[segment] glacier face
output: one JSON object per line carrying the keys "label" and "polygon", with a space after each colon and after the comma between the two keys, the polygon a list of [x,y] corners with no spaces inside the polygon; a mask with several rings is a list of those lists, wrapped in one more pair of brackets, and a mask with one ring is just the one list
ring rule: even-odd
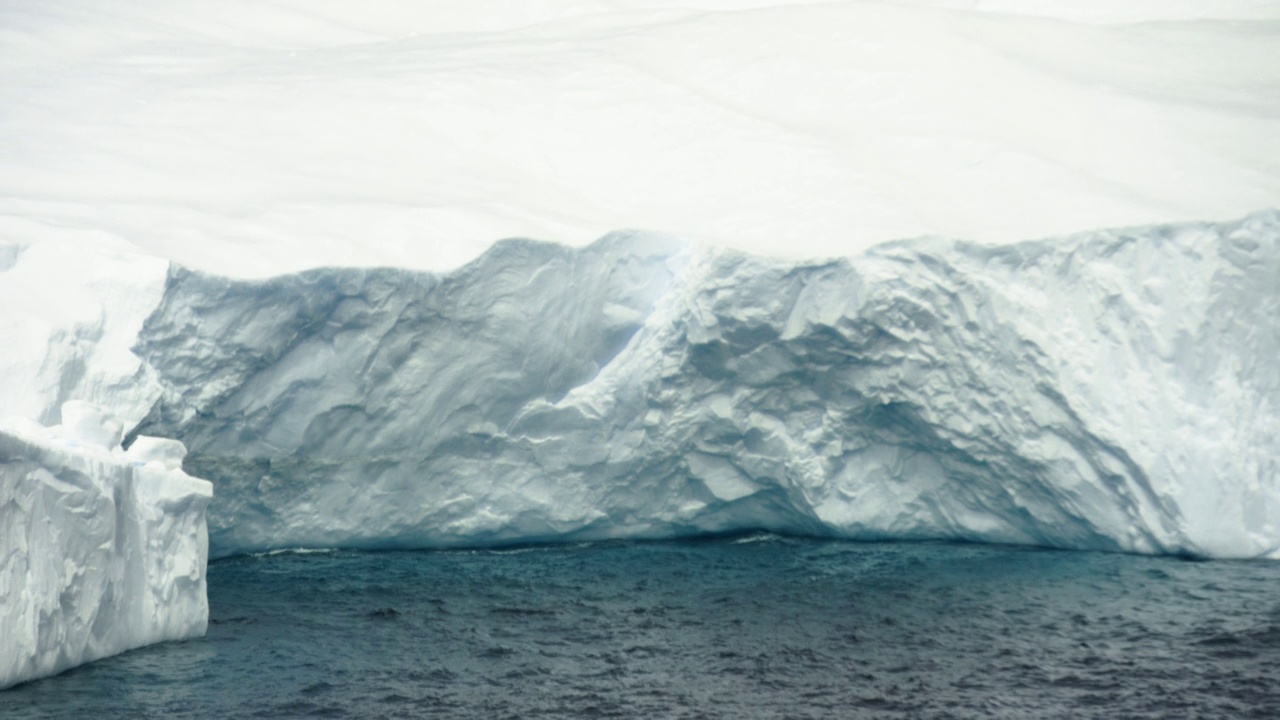
{"label": "glacier face", "polygon": [[135,347],[158,399],[134,432],[178,438],[191,449],[185,468],[219,487],[209,526],[214,555],[293,546],[404,547],[612,537],[660,537],[751,528],[864,538],[943,538],[1220,557],[1280,556],[1280,339],[1280,214],[1270,210],[1234,223],[1145,227],[994,247],[937,238],[888,243],[855,258],[799,263],[691,247],[649,233],[616,233],[581,251],[527,241],[505,242],[456,273],[441,276],[398,270],[319,270],[262,281],[235,281],[175,268]]}
{"label": "glacier face", "polygon": [[119,448],[120,422],[85,403],[73,401],[62,409],[68,423],[51,429],[12,418],[0,425],[0,613],[0,688],[60,672],[73,666],[155,642],[203,636],[208,618],[205,577],[208,547],[205,512],[211,497],[211,485],[181,472],[182,445],[172,440],[140,437],[127,454]]}

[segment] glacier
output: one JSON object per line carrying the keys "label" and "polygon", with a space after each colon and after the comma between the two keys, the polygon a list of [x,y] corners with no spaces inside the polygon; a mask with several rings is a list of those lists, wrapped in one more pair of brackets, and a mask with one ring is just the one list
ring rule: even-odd
{"label": "glacier", "polygon": [[189,448],[186,471],[214,482],[219,497],[208,513],[213,556],[290,547],[427,547],[606,538],[658,538],[753,529],[856,538],[934,538],[1208,557],[1280,557],[1280,333],[1280,212],[1265,211],[1236,222],[1148,226],[995,246],[933,237],[887,243],[856,257],[801,262],[691,245],[651,232],[614,233],[581,250],[532,241],[505,241],[456,273],[438,274],[390,269],[321,269],[264,280],[233,280],[174,266],[133,347],[146,370],[141,394],[157,399],[131,433],[177,438]]}
{"label": "glacier", "polygon": [[[763,257],[650,232],[615,232],[582,249],[529,240],[502,240],[468,266],[443,274],[392,268],[323,268],[261,280],[228,278],[176,265],[122,246],[48,242],[0,247],[0,321],[9,339],[0,396],[9,415],[0,422],[0,630],[0,688],[147,643],[202,635],[208,618],[204,572],[208,557],[302,547],[417,548],[625,538],[665,538],[756,530],[859,539],[941,539],[1218,558],[1280,558],[1280,212],[1270,209],[1233,222],[1141,226],[1001,245],[929,237],[885,243],[856,256],[806,261]],[[47,282],[54,267],[66,282]]]}
{"label": "glacier", "polygon": [[128,453],[119,448],[122,423],[100,408],[81,401],[68,401],[61,409],[64,423],[50,428],[15,416],[0,422],[0,649],[0,689],[147,644],[204,635],[208,618],[205,580],[208,546],[205,512],[213,492],[210,483],[187,476],[180,467],[184,450],[176,440],[138,437]]}
{"label": "glacier", "polygon": [[[101,594],[176,592],[173,621],[160,618],[144,633],[133,620],[74,625],[62,651],[29,639],[24,661],[50,671],[130,645],[200,632],[206,504],[209,556],[298,547],[438,547],[613,538],[658,538],[755,530],[855,538],[948,539],[1206,557],[1279,557],[1280,408],[1280,211],[1264,211],[1235,222],[1143,226],[998,246],[932,237],[887,243],[855,257],[808,261],[766,258],[647,232],[618,232],[582,249],[526,240],[505,241],[454,273],[332,267],[260,280],[228,279],[116,248],[11,247],[0,270],[0,293],[72,293],[71,309],[6,304],[15,362],[0,391],[27,424],[5,425],[6,582],[16,587],[26,557],[59,559],[34,587],[90,592],[65,612],[124,612]],[[34,499],[88,487],[120,516],[150,521],[114,526],[110,513],[67,516],[50,553],[28,553]],[[139,584],[111,576],[144,555],[163,572]],[[35,605],[27,605],[1,624],[7,633],[31,627]],[[116,565],[89,562],[112,526]],[[53,264],[74,282],[53,289],[41,282]],[[88,403],[111,407],[120,420],[107,423]],[[30,664],[4,671],[9,680],[37,671]],[[106,640],[90,635],[94,627],[114,629]]]}
{"label": "glacier", "polygon": [[[1207,557],[1277,557],[1277,198],[1280,192],[1280,9],[1250,0],[777,2],[767,0],[594,0],[560,4],[78,1],[10,8],[0,46],[0,685],[164,637],[200,634],[205,557],[289,547],[436,547],[759,530],[858,538],[950,538]],[[678,229],[681,240],[650,232],[601,233],[631,226]],[[493,237],[553,237],[574,247]]]}

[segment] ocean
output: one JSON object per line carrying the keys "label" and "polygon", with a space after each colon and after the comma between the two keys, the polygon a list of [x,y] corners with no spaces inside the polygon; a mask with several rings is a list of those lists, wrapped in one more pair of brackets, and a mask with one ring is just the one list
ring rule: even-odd
{"label": "ocean", "polygon": [[210,627],[206,638],[143,648],[0,693],[2,718],[1044,718],[1280,718],[1280,563],[1213,561],[946,543],[869,543],[750,535],[738,537],[668,542],[611,542],[498,549],[382,552],[302,551],[230,558],[209,564]]}

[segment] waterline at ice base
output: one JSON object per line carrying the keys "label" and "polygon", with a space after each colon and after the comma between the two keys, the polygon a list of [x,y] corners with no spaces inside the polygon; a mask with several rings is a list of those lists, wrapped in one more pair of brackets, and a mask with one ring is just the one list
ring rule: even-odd
{"label": "waterline at ice base", "polygon": [[[799,263],[694,245],[650,233],[616,233],[580,250],[535,241],[505,241],[455,273],[439,274],[391,269],[321,269],[263,280],[232,280],[142,258],[47,243],[9,247],[3,288],[39,299],[51,266],[78,284],[84,308],[108,308],[62,326],[36,313],[8,313],[19,360],[6,374],[6,402],[31,417],[68,424],[114,460],[83,463],[76,441],[57,451],[14,435],[3,465],[7,514],[6,586],[63,598],[68,587],[109,587],[63,611],[95,617],[129,599],[111,567],[62,550],[113,545],[128,569],[135,541],[181,569],[162,581],[203,587],[205,490],[160,507],[162,527],[180,518],[187,530],[155,540],[121,531],[87,543],[106,517],[92,509],[63,515],[49,545],[14,528],[46,526],[49,494],[88,497],[59,477],[68,464],[119,504],[131,466],[124,446],[172,443],[173,482],[211,481],[208,539],[212,556],[296,547],[419,548],[621,538],[667,538],[750,530],[859,539],[942,539],[1219,558],[1272,558],[1278,555],[1280,358],[1280,213],[1266,210],[1235,222],[1129,228],[993,247],[940,238],[892,242],[851,258]],[[206,606],[182,630],[157,634],[146,624],[115,650],[91,644],[44,667],[55,670],[148,641],[201,631]],[[39,620],[10,604],[5,630]],[[87,424],[66,415],[81,405],[106,408]],[[32,581],[56,555],[58,571],[47,585]],[[94,638],[98,623],[71,624]]]}
{"label": "waterline at ice base", "polygon": [[0,688],[59,672],[84,663],[152,643],[204,636],[209,613],[205,578],[208,546],[205,512],[211,497],[210,483],[187,476],[180,468],[183,450],[177,441],[139,437],[128,453],[119,447],[121,425],[106,412],[79,401],[69,401],[61,406],[63,424],[50,428],[12,418],[0,421],[0,649]]}
{"label": "waterline at ice base", "polygon": [[[650,233],[617,233],[579,250],[533,241],[506,241],[457,272],[436,274],[400,270],[322,269],[264,280],[232,280],[146,261],[113,281],[155,301],[32,349],[31,379],[8,390],[37,417],[48,416],[67,391],[118,409],[130,433],[179,439],[189,451],[184,468],[217,488],[209,513],[212,555],[297,547],[428,547],[580,539],[670,537],[751,529],[854,538],[930,538],[1213,557],[1271,557],[1280,545],[1276,458],[1280,388],[1276,318],[1280,303],[1280,216],[1269,210],[1236,222],[1132,228],[993,247],[937,238],[887,243],[857,257],[817,262],[784,261],[695,246]],[[6,275],[39,277],[53,245],[21,249]],[[87,272],[113,261],[79,253]]]}
{"label": "waterline at ice base", "polygon": [[0,490],[0,687],[154,642],[198,638],[208,629],[207,560],[291,549],[447,549],[772,533],[769,537],[982,543],[1015,546],[1106,552],[1135,563],[1160,556],[1267,561],[1280,557],[1280,212],[1280,8],[1251,0],[774,2],[742,0],[419,3],[226,0],[215,4],[65,2],[0,7]]}
{"label": "waterline at ice base", "polygon": [[942,538],[1219,557],[1270,556],[1280,548],[1280,368],[1280,221],[1268,212],[1235,224],[1136,229],[991,249],[942,240],[890,244],[853,259],[800,264],[677,246],[662,238],[618,234],[580,251],[535,243],[504,243],[457,273],[441,276],[388,271],[321,271],[264,282],[234,283],[178,270],[139,335],[136,351],[154,372],[159,397],[137,429],[188,443],[191,471],[214,481],[222,496],[211,517],[214,554],[299,546],[428,546],[574,538],[659,537],[750,529],[857,537]]}

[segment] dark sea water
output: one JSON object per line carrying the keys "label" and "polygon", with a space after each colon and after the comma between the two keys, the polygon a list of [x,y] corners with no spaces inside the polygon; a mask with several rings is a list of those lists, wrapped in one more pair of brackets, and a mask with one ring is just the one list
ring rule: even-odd
{"label": "dark sea water", "polygon": [[1215,562],[951,544],[870,544],[753,536],[688,542],[612,543],[481,551],[359,553],[342,551],[243,557],[210,564],[211,623],[207,638],[142,649],[0,693],[0,718],[548,717],[725,718],[1280,718],[1280,562]]}

